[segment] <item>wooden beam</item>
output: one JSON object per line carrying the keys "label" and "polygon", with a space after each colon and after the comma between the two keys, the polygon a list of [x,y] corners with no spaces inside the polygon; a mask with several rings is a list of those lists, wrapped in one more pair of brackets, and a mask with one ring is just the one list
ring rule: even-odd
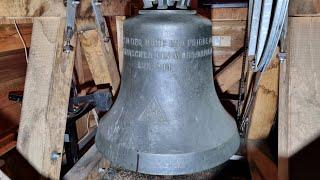
{"label": "wooden beam", "polygon": [[270,131],[276,116],[278,100],[278,95],[279,73],[279,61],[277,57],[276,58],[277,53],[276,52],[271,63],[267,70],[263,72],[256,96],[256,97],[251,116],[251,121],[249,129],[248,139],[257,140],[262,140],[268,138]]}
{"label": "wooden beam", "polygon": [[221,71],[215,75],[215,78],[217,81],[221,90],[221,92],[224,92],[231,88],[231,87],[241,79],[241,73],[243,61],[243,55],[237,57],[237,58]]}
{"label": "wooden beam", "polygon": [[16,133],[12,132],[7,134],[3,137],[0,137],[0,157],[2,156],[11,150],[16,147]]}
{"label": "wooden beam", "polygon": [[[319,59],[320,57],[320,38],[319,34],[320,30],[320,17],[289,17],[288,38],[288,59],[285,63],[285,69],[281,70],[281,81],[280,88],[281,96],[279,100],[279,142],[278,146],[279,152],[279,169],[284,170],[279,178],[280,179],[286,179],[292,173],[288,166],[287,159],[290,158],[309,146],[314,141],[319,138],[320,132],[320,125],[319,121],[320,117],[320,97],[319,95],[320,85],[319,81],[320,77],[320,71],[319,73],[320,63]],[[300,166],[299,169],[311,169],[312,163],[306,166],[307,162]],[[309,178],[311,173],[318,176],[319,172],[309,172]],[[286,170],[289,170],[288,174],[284,174]]]}
{"label": "wooden beam", "polygon": [[[65,18],[35,18],[34,21],[29,60],[27,71],[23,102],[21,115],[21,119],[18,136],[17,149],[39,173],[52,179],[58,179],[60,175],[61,161],[62,159],[64,135],[67,116],[67,110],[69,99],[74,61],[74,52],[67,54],[62,52],[64,41],[63,42],[65,22]],[[71,43],[75,46],[75,36]]]}
{"label": "wooden beam", "polygon": [[112,47],[111,40],[105,44],[102,39],[100,39],[97,30],[88,30],[90,31],[85,31],[79,34],[80,42],[90,69],[94,80],[96,84],[105,84],[110,83],[114,95],[117,91],[120,83],[120,78],[115,59],[114,53]]}
{"label": "wooden beam", "polygon": [[273,179],[277,179],[277,168],[276,164],[272,161],[268,152],[268,146],[262,142],[258,141],[248,141],[247,144],[247,157],[250,169],[251,175],[252,180],[260,180]]}
{"label": "wooden beam", "polygon": [[289,16],[320,16],[320,0],[290,0],[289,7]]}
{"label": "wooden beam", "polygon": [[93,145],[84,155],[76,164],[76,165],[62,178],[66,180],[91,179],[102,179],[105,172],[109,167],[110,165],[103,157],[101,153],[99,152],[98,151],[95,145]]}
{"label": "wooden beam", "polygon": [[[11,25],[0,25],[0,54],[10,51],[14,51],[15,50],[24,48],[23,44],[19,36],[14,24],[9,24]],[[18,24],[18,27],[22,36],[23,39],[26,44],[27,47],[30,47],[31,38],[32,28],[32,24]]]}
{"label": "wooden beam", "polygon": [[[0,17],[66,17],[66,8],[64,5],[63,0],[13,0],[15,1],[9,0],[3,0],[0,4]],[[105,16],[126,15],[130,15],[130,10],[131,0],[124,0],[120,1],[116,0],[104,0],[101,5],[102,9],[102,14]],[[91,0],[82,0],[79,6],[77,17],[88,17],[93,15],[91,4]]]}

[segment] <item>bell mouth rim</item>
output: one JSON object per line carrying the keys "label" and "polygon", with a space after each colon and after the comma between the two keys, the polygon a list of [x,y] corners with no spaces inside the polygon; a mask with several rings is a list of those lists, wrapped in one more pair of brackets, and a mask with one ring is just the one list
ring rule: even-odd
{"label": "bell mouth rim", "polygon": [[196,11],[194,10],[140,10],[139,13],[141,15],[159,15],[174,14],[185,14],[183,15],[187,14],[192,15],[196,14]]}

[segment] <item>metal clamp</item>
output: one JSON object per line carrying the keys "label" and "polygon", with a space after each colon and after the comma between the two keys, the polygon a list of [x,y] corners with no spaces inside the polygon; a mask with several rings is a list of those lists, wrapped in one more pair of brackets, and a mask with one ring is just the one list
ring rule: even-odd
{"label": "metal clamp", "polygon": [[76,11],[77,5],[81,2],[78,0],[67,0],[67,13],[66,18],[67,16],[65,32],[66,36],[66,43],[64,47],[63,48],[63,52],[68,53],[70,53],[72,50],[73,52],[73,47],[70,42],[72,38],[75,31],[74,29],[75,25],[75,21]]}

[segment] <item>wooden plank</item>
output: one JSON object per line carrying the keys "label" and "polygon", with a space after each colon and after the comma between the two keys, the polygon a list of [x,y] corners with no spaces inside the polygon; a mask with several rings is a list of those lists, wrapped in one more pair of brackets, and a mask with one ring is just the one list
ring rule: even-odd
{"label": "wooden plank", "polygon": [[86,180],[93,179],[99,179],[103,178],[104,172],[100,173],[99,170],[106,170],[110,165],[103,157],[101,153],[99,152],[98,151],[95,145],[93,145],[77,163],[63,178],[65,180],[81,180],[88,179]]}
{"label": "wooden plank", "polygon": [[[3,0],[0,4],[0,17],[59,17],[66,17],[66,8],[64,5],[63,0],[13,0],[15,1],[9,0]],[[109,0],[104,0],[101,5],[102,9],[102,14],[105,16],[126,15],[130,15],[130,8],[131,0],[123,0],[119,1]],[[87,17],[93,15],[91,4],[91,0],[82,0],[80,4],[77,16],[80,17]]]}
{"label": "wooden plank", "polygon": [[212,8],[211,13],[211,19],[214,21],[220,21],[237,20],[247,20],[247,14],[248,8]]}
{"label": "wooden plank", "polygon": [[290,0],[289,7],[289,16],[320,16],[320,0]]}
{"label": "wooden plank", "polygon": [[115,94],[118,89],[120,83],[120,79],[115,60],[114,52],[113,51],[111,41],[105,44],[99,37],[97,30],[88,30],[90,31],[85,31],[79,34],[80,41],[87,61],[94,80],[96,84],[105,84],[110,83],[112,87],[112,92]]}
{"label": "wooden plank", "polygon": [[[1,25],[0,23],[0,53],[6,52],[7,51],[11,51],[24,48],[23,44],[16,30],[15,25],[12,24],[8,25]],[[18,24],[18,27],[22,36],[24,41],[25,41],[27,47],[30,47],[31,38],[32,28],[32,24]]]}
{"label": "wooden plank", "polygon": [[124,59],[123,48],[124,47],[123,42],[123,28],[124,22],[126,18],[125,16],[117,16],[116,19],[117,35],[118,58],[119,70],[121,74],[123,70],[123,63]]}
{"label": "wooden plank", "polygon": [[[268,138],[269,134],[275,118],[277,110],[278,99],[279,69],[279,61],[277,57],[273,57],[273,59],[270,65],[267,70],[263,72],[256,96],[256,97],[251,116],[251,121],[249,129],[248,139],[257,140],[262,140]],[[276,56],[276,52],[274,56]]]}
{"label": "wooden plank", "polygon": [[[67,54],[62,52],[64,42],[63,42],[65,22],[64,18],[35,18],[31,43],[29,63],[28,64],[21,116],[17,146],[18,151],[22,154],[35,169],[43,175],[52,179],[58,179],[60,174],[62,156],[58,154],[63,152],[63,141],[67,116],[67,110],[69,98],[74,61],[74,53]],[[54,152],[58,153],[57,159],[51,157]],[[71,43],[75,45],[74,37]]]}

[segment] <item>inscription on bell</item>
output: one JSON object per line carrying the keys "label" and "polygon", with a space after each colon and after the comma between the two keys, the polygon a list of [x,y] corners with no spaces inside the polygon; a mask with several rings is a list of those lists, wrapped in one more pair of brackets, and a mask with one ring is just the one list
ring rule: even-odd
{"label": "inscription on bell", "polygon": [[143,47],[143,46],[150,47],[194,47],[207,45],[211,45],[212,43],[212,37],[206,37],[195,39],[181,39],[177,40],[167,39],[143,39],[128,37],[124,37],[124,44],[127,45]]}
{"label": "inscription on bell", "polygon": [[157,52],[135,50],[124,48],[124,55],[127,56],[139,58],[152,59],[191,59],[200,58],[213,55],[212,54],[212,48],[199,50],[195,51],[183,51],[167,52],[155,51]]}

